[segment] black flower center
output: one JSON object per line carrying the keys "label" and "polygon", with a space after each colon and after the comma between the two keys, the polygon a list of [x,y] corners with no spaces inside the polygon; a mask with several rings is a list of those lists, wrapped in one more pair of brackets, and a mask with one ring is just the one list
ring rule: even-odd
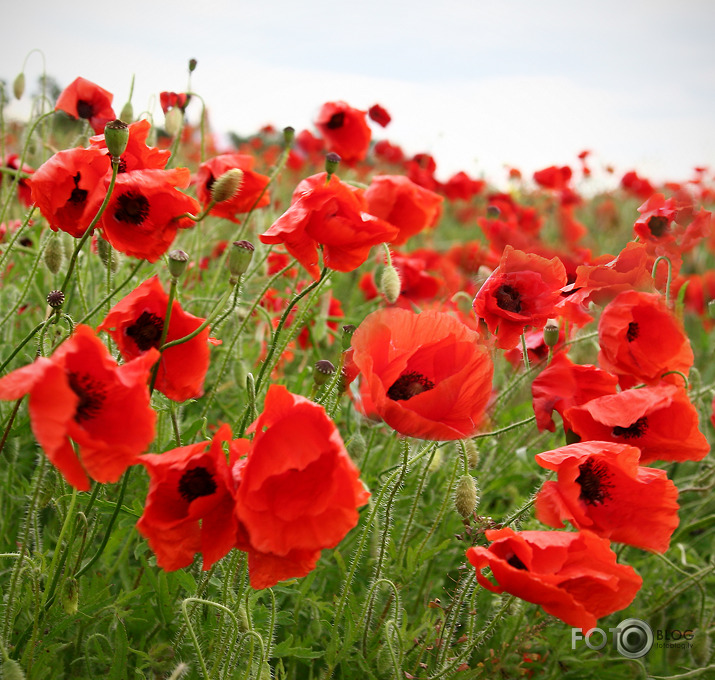
{"label": "black flower center", "polygon": [[94,108],[91,102],[87,102],[86,100],[77,100],[77,112],[79,117],[85,119],[89,119],[93,117],[94,113]]}
{"label": "black flower center", "polygon": [[216,180],[212,173],[209,177],[205,184],[205,188],[207,192],[210,192]]}
{"label": "black flower center", "polygon": [[648,221],[647,225],[651,233],[655,237],[659,237],[663,236],[666,232],[669,225],[669,221],[666,217],[662,216],[652,216]]}
{"label": "black flower center", "polygon": [[131,326],[126,329],[126,334],[133,339],[139,349],[144,352],[151,348],[158,348],[163,330],[164,324],[164,320],[152,313],[144,311]]}
{"label": "black flower center", "polygon": [[633,341],[638,338],[639,334],[639,328],[638,323],[634,322],[630,322],[628,325],[628,329],[627,331],[626,338],[629,343]]}
{"label": "black flower center", "polygon": [[83,204],[85,202],[87,195],[87,191],[79,188],[79,183],[81,179],[81,173],[77,172],[73,179],[75,186],[70,195],[68,202],[77,205]]}
{"label": "black flower center", "polygon": [[387,391],[388,398],[395,401],[404,400],[408,400],[421,393],[433,389],[436,385],[422,374],[414,372],[405,373],[400,376]]}
{"label": "black flower center", "polygon": [[135,225],[141,225],[147,217],[149,213],[149,200],[141,194],[135,191],[128,191],[118,197],[116,207],[114,212],[114,216],[117,221],[129,223]]}
{"label": "black flower center", "polygon": [[342,127],[344,123],[345,116],[344,112],[339,112],[332,115],[328,122],[326,126],[329,129],[338,129]]}
{"label": "black flower center", "polygon": [[589,505],[595,505],[611,498],[608,489],[613,488],[613,484],[609,481],[611,477],[607,467],[604,463],[594,462],[593,458],[589,458],[579,466],[579,475],[576,479],[576,483],[580,485],[581,491],[579,498]]}
{"label": "black flower center", "polygon": [[212,474],[205,467],[195,467],[184,472],[179,481],[178,487],[179,493],[188,504],[200,497],[211,495],[216,491],[217,487]]}
{"label": "black flower center", "polygon": [[519,292],[513,287],[507,284],[504,284],[495,291],[495,296],[498,307],[507,311],[516,313],[520,313],[522,308],[520,296]]}
{"label": "black flower center", "polygon": [[648,429],[648,421],[645,416],[638,419],[628,427],[615,426],[612,431],[612,436],[616,437],[620,437],[624,439],[632,439],[642,437]]}
{"label": "black flower center", "polygon": [[516,554],[512,554],[506,561],[511,566],[517,569],[522,570],[529,570],[526,566],[522,561]]}
{"label": "black flower center", "polygon": [[119,174],[127,172],[127,163],[124,157],[122,156],[119,163],[117,172]]}
{"label": "black flower center", "polygon": [[96,417],[100,411],[106,396],[105,390],[102,384],[87,373],[68,372],[68,380],[70,389],[76,394],[79,399],[76,409],[74,420],[79,423]]}

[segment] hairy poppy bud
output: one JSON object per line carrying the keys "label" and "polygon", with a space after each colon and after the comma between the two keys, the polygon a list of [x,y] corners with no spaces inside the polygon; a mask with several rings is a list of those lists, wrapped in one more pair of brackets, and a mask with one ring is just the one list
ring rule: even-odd
{"label": "hairy poppy bud", "polygon": [[353,436],[350,441],[347,442],[346,446],[353,459],[360,460],[365,454],[367,450],[367,444],[365,439],[360,432],[356,432]]}
{"label": "hairy poppy bud", "polygon": [[335,366],[328,360],[319,360],[314,367],[313,378],[316,385],[320,386],[324,385],[335,372]]}
{"label": "hairy poppy bud", "polygon": [[286,146],[291,146],[295,138],[295,130],[292,126],[288,126],[283,129],[284,142]]}
{"label": "hairy poppy bud", "polygon": [[4,680],[25,680],[25,675],[19,663],[13,659],[7,658],[0,667],[2,671],[0,675]]}
{"label": "hairy poppy bud", "polygon": [[693,659],[699,667],[705,667],[708,663],[712,655],[712,651],[711,640],[707,630],[699,629],[696,633],[690,647],[690,651]]}
{"label": "hairy poppy bud", "polygon": [[238,168],[232,168],[220,176],[211,186],[211,197],[214,202],[219,203],[229,200],[235,196],[240,190],[244,177],[244,171]]}
{"label": "hairy poppy bud", "polygon": [[469,517],[475,510],[479,501],[478,491],[474,478],[468,474],[463,474],[456,487],[454,500],[456,509],[463,518]]}
{"label": "hairy poppy bud", "polygon": [[112,272],[116,272],[119,266],[118,255],[110,244],[102,236],[98,236],[96,241],[97,251],[101,260],[105,267],[111,267]]}
{"label": "hairy poppy bud", "polygon": [[251,262],[255,248],[252,243],[246,240],[242,240],[233,242],[231,248],[229,255],[228,266],[232,277],[241,277],[247,270]]}
{"label": "hairy poppy bud", "polygon": [[167,680],[178,680],[188,673],[190,666],[184,662],[180,662],[172,672]]}
{"label": "hairy poppy bud", "polygon": [[399,274],[395,267],[392,265],[386,265],[382,272],[380,284],[381,293],[390,304],[394,304],[400,295],[401,287],[401,282]]}
{"label": "hairy poppy bud", "polygon": [[331,152],[326,155],[325,160],[325,169],[328,175],[328,180],[336,172],[340,162],[341,158],[337,153]]}
{"label": "hairy poppy bud", "polygon": [[352,337],[356,330],[356,326],[351,324],[342,326],[342,334],[341,339],[342,345],[342,349],[345,350],[350,349]]}
{"label": "hairy poppy bud", "polygon": [[123,107],[120,113],[120,119],[124,121],[132,122],[134,119],[133,106],[131,101],[127,101]]}
{"label": "hairy poppy bud", "polygon": [[543,331],[544,343],[549,347],[553,347],[557,344],[559,337],[559,328],[557,320],[553,319],[548,319]]}
{"label": "hairy poppy bud", "polygon": [[78,611],[79,591],[79,585],[76,578],[68,578],[64,583],[62,587],[61,598],[61,602],[63,609],[67,615],[73,615]]}
{"label": "hairy poppy bud", "polygon": [[185,251],[178,249],[173,249],[168,254],[168,267],[171,275],[174,279],[178,279],[186,270],[190,257]]}
{"label": "hairy poppy bud", "polygon": [[48,270],[53,274],[57,274],[61,267],[64,258],[61,238],[58,233],[53,233],[51,234],[43,255],[44,262]]}
{"label": "hairy poppy bud", "polygon": [[125,152],[128,142],[129,136],[128,125],[120,119],[116,119],[106,124],[104,131],[105,141],[107,149],[113,158],[118,158]]}
{"label": "hairy poppy bud", "polygon": [[50,292],[47,296],[46,300],[49,306],[54,309],[60,309],[64,303],[65,299],[64,293],[60,290],[55,290]]}
{"label": "hairy poppy bud", "polygon": [[177,106],[165,113],[165,124],[164,126],[166,131],[169,136],[174,137],[178,134],[181,129],[183,121],[183,111]]}
{"label": "hairy poppy bud", "polygon": [[464,439],[463,442],[467,455],[468,461],[470,468],[476,468],[479,462],[479,452],[475,443],[473,439]]}
{"label": "hairy poppy bud", "polygon": [[17,100],[21,99],[24,93],[25,87],[25,78],[24,71],[18,74],[13,83],[13,93]]}

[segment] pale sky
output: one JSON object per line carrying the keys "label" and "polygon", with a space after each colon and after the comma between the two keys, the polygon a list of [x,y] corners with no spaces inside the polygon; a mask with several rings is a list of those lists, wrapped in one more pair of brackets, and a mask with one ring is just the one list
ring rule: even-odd
{"label": "pale sky", "polygon": [[[189,58],[198,60],[191,87],[207,101],[213,130],[249,135],[265,124],[309,128],[323,102],[342,99],[360,110],[380,102],[394,118],[385,130],[374,125],[374,138],[398,142],[408,154],[428,152],[435,156],[441,180],[458,170],[503,182],[506,164],[528,173],[553,164],[577,166],[576,155],[585,148],[594,152],[594,167],[612,163],[619,173],[633,169],[654,179],[689,180],[694,165],[715,165],[715,2],[708,0],[601,0],[587,3],[574,0],[443,0],[439,2],[371,0],[350,3],[337,0],[125,1],[120,3],[35,1],[4,4],[0,32],[0,77],[11,84],[28,51],[39,46],[45,53],[48,73],[65,86],[80,74],[114,93],[117,112],[127,98],[132,74],[136,75],[134,111],[152,110],[161,122],[158,94],[161,90],[184,91]],[[41,71],[41,58],[33,53],[25,70],[30,91]],[[198,119],[198,104],[190,104],[188,117]],[[22,105],[13,104],[8,113],[22,115]]]}

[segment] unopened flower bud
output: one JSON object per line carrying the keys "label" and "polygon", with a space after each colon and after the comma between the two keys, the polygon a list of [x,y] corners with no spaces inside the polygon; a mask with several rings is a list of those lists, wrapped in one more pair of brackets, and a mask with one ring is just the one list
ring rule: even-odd
{"label": "unopened flower bud", "polygon": [[25,675],[19,663],[13,659],[7,658],[0,667],[2,671],[0,675],[4,680],[25,680]]}
{"label": "unopened flower bud", "polygon": [[499,208],[498,207],[494,205],[490,205],[487,209],[487,217],[490,219],[496,219],[500,216],[501,212]]}
{"label": "unopened flower bud", "polygon": [[711,640],[707,630],[697,629],[695,632],[695,636],[690,646],[690,653],[697,666],[702,668],[708,665],[709,662],[712,655],[712,649]]}
{"label": "unopened flower bud", "polygon": [[328,360],[319,360],[314,366],[313,379],[316,385],[320,386],[324,385],[335,372],[335,366]]}
{"label": "unopened flower bud", "polygon": [[456,509],[463,518],[469,517],[475,510],[479,500],[477,487],[474,479],[470,474],[465,474],[461,476],[456,487],[454,500]]}
{"label": "unopened flower bud", "polygon": [[250,628],[247,610],[243,603],[238,607],[237,617],[239,632],[243,633],[248,632]]}
{"label": "unopened flower bud", "polygon": [[47,296],[46,300],[49,306],[54,309],[60,309],[64,303],[65,299],[64,293],[60,290],[52,290]]}
{"label": "unopened flower bud", "polygon": [[13,92],[16,99],[21,99],[24,93],[25,87],[25,78],[24,71],[18,74],[13,83]]}
{"label": "unopened flower bud", "polygon": [[544,343],[549,347],[554,347],[558,343],[559,337],[559,328],[557,320],[549,318],[543,330]]}
{"label": "unopened flower bud", "polygon": [[332,175],[336,172],[338,167],[341,160],[340,156],[337,153],[331,152],[326,155],[325,160],[325,169],[327,173],[328,177],[328,181]]}
{"label": "unopened flower bud", "polygon": [[367,450],[367,444],[365,439],[360,432],[356,432],[351,439],[346,445],[346,447],[349,453],[354,460],[360,460],[365,454]]}
{"label": "unopened flower bud", "polygon": [[43,254],[43,260],[48,270],[53,274],[57,274],[62,265],[64,257],[64,251],[61,238],[59,234],[53,232],[50,236],[46,247]]}
{"label": "unopened flower bud", "polygon": [[166,680],[178,680],[188,673],[190,666],[184,662],[180,662],[172,672],[170,676]]}
{"label": "unopened flower bud", "polygon": [[134,120],[133,106],[131,101],[127,101],[124,105],[120,113],[120,119],[124,121],[131,122],[135,121]]}
{"label": "unopened flower bud", "polygon": [[189,72],[191,73],[196,69],[197,65],[197,60],[193,58],[191,58],[188,65],[189,67]]}
{"label": "unopened flower bud", "polygon": [[708,312],[709,316],[711,319],[715,319],[715,300],[711,300],[708,304]]}
{"label": "unopened flower bud", "polygon": [[473,439],[464,439],[463,442],[466,451],[468,462],[470,468],[477,468],[479,461],[479,452],[475,443]]}
{"label": "unopened flower bud", "polygon": [[283,129],[284,144],[287,146],[291,146],[295,138],[295,130],[292,126],[288,126]]}
{"label": "unopened flower bud", "polygon": [[118,255],[114,250],[110,243],[101,236],[98,236],[96,241],[97,251],[104,266],[111,268],[112,272],[116,272],[119,265]]}
{"label": "unopened flower bud", "polygon": [[394,304],[397,300],[401,291],[401,283],[399,273],[393,265],[386,265],[382,272],[380,284],[380,291],[389,304]]}
{"label": "unopened flower bud", "polygon": [[242,240],[233,242],[229,253],[228,266],[232,277],[241,277],[247,270],[251,262],[255,249],[252,243],[246,240]]}
{"label": "unopened flower bud", "polygon": [[349,349],[351,345],[352,336],[356,330],[356,326],[352,324],[342,326],[342,334],[341,339],[342,345],[342,349],[345,350]]}
{"label": "unopened flower bud", "polygon": [[128,143],[129,136],[128,125],[120,119],[116,119],[106,124],[104,132],[106,146],[110,154],[115,158],[119,158],[125,151]]}
{"label": "unopened flower bud", "polygon": [[185,251],[178,249],[173,249],[168,254],[168,267],[171,275],[175,280],[182,276],[188,266],[189,256]]}
{"label": "unopened flower bud", "polygon": [[214,202],[219,203],[229,200],[235,196],[240,190],[244,177],[244,171],[238,168],[233,168],[224,173],[219,178],[215,180],[211,187],[211,197]]}
{"label": "unopened flower bud", "polygon": [[183,121],[183,111],[177,106],[169,110],[165,115],[165,124],[164,126],[167,133],[170,137],[175,137],[180,132]]}
{"label": "unopened flower bud", "polygon": [[76,578],[71,577],[65,581],[62,587],[61,598],[61,602],[63,609],[67,615],[73,615],[78,611],[79,591],[79,585]]}

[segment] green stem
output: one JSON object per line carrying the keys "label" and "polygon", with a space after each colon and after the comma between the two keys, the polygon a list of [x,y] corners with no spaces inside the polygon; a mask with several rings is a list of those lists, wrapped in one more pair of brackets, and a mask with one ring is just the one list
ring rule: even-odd
{"label": "green stem", "polygon": [[159,349],[160,355],[152,369],[149,391],[153,394],[158,373],[161,363],[161,354],[166,350],[165,343],[169,329],[174,299],[175,299],[178,280],[175,276],[171,278],[166,311],[159,343]]}
{"label": "green stem", "polygon": [[664,260],[667,264],[667,272],[668,270],[665,294],[666,303],[670,308],[671,304],[670,296],[672,277],[672,262],[667,256],[658,256],[654,262],[651,275],[655,283],[656,272],[658,264]]}

